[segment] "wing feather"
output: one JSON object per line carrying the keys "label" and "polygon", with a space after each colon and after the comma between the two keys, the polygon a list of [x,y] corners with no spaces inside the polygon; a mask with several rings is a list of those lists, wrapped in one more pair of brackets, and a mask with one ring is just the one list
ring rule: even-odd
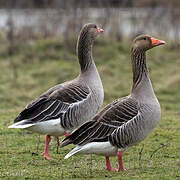
{"label": "wing feather", "polygon": [[[127,97],[120,99],[117,100],[108,105],[98,114],[90,121],[85,123],[68,137],[63,140],[62,147],[72,143],[78,145],[83,145],[88,143],[91,142],[108,141],[110,136],[113,134],[117,137],[115,139],[111,137],[111,143],[113,144],[117,143],[114,141],[120,141],[120,139],[118,135],[118,133],[114,134],[114,130],[119,132],[121,131],[120,127],[125,125],[130,121],[137,116],[138,112],[138,103],[133,99],[128,96]],[[125,136],[125,133],[121,135]]]}
{"label": "wing feather", "polygon": [[[29,104],[26,107],[18,116],[14,121],[15,123],[21,121],[23,121],[28,124],[29,123],[33,123],[45,121],[50,120],[57,118],[61,118],[62,120],[63,127],[73,126],[70,121],[73,117],[74,115],[74,111],[77,110],[79,104],[83,103],[84,100],[88,98],[91,93],[89,88],[87,86],[78,84],[76,83],[72,84],[71,82],[71,84],[62,86],[57,86],[49,90],[41,96],[33,101]],[[68,110],[68,117],[64,115]],[[68,119],[66,118],[70,118],[70,120]]]}

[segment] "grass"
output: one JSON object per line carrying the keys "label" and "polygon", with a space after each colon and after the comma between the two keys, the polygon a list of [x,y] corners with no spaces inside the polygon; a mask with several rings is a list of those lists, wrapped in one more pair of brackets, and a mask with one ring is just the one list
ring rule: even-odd
{"label": "grass", "polygon": [[[30,132],[7,128],[20,111],[33,99],[49,88],[59,83],[72,79],[78,75],[79,69],[75,54],[75,44],[73,43],[71,49],[63,45],[62,39],[48,39],[43,40],[31,41],[27,43],[22,42],[17,45],[16,50],[12,56],[8,56],[6,43],[1,43],[0,48],[0,120],[0,178],[3,179],[99,179],[148,179],[152,180],[161,179],[180,179],[180,94],[180,73],[179,69],[180,65],[180,52],[176,49],[172,50],[168,46],[154,48],[147,53],[147,61],[154,89],[162,107],[162,118],[155,129],[148,138],[137,146],[130,148],[123,156],[126,172],[115,173],[105,171],[105,162],[104,157],[93,155],[74,156],[66,161],[62,158],[74,147],[71,145],[59,150],[58,154],[56,140],[52,140],[50,155],[56,160],[50,161],[45,161],[41,155],[43,150],[44,142],[44,136],[39,136]],[[104,105],[119,97],[127,95],[130,90],[132,77],[129,50],[129,45],[125,43],[121,43],[114,41],[100,39],[96,42],[93,55],[103,82],[105,93]],[[112,161],[113,167],[117,167],[117,160],[113,156]],[[14,71],[17,76],[17,78],[14,77]]]}

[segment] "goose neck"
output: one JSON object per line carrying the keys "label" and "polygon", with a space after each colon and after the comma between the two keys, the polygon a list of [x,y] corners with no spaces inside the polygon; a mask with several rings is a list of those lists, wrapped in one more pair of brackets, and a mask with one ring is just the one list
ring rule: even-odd
{"label": "goose neck", "polygon": [[89,39],[84,35],[81,35],[79,38],[77,46],[77,50],[78,58],[81,70],[81,72],[85,72],[86,71],[91,67],[93,63],[92,54],[92,50],[93,40]]}
{"label": "goose neck", "polygon": [[146,64],[146,55],[145,51],[137,49],[132,49],[131,54],[132,67],[133,75],[133,84],[132,88],[131,93],[136,95],[140,97],[144,97],[143,96],[147,98],[147,96],[154,96],[154,92],[152,86],[149,76],[148,70]]}

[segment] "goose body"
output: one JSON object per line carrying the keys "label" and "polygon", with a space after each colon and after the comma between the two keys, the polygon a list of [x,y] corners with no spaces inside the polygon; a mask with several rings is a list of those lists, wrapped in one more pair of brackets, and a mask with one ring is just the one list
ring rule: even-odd
{"label": "goose body", "polygon": [[[69,153],[64,157],[67,158],[75,154],[90,154],[88,153],[106,156],[106,164],[107,170],[114,171],[119,171],[124,170],[122,159],[122,153],[126,150],[132,145],[136,145],[146,138],[156,125],[160,119],[161,115],[161,110],[160,105],[157,99],[153,90],[148,71],[146,65],[146,58],[145,54],[146,50],[150,49],[155,46],[166,43],[165,42],[153,38],[147,35],[141,35],[134,40],[132,47],[131,54],[133,74],[133,84],[132,89],[130,95],[123,98],[118,99],[109,104],[98,114],[91,120],[85,123],[68,137],[64,141],[63,139],[62,147],[72,143],[77,146]],[[118,156],[119,169],[117,170],[111,167],[109,156]]]}
{"label": "goose body", "polygon": [[[26,129],[37,133],[46,135],[47,134],[54,136],[61,136],[66,133],[71,132],[74,128],[78,126],[97,113],[103,102],[103,88],[99,77],[99,82],[91,82],[84,83],[84,78],[78,77],[78,79],[69,82],[65,84],[59,85],[48,91],[39,98],[37,99],[37,103],[33,102],[27,106],[25,110],[16,118],[13,125],[9,126],[9,128],[17,128]],[[94,86],[101,85],[101,87],[96,89]]]}
{"label": "goose body", "polygon": [[95,64],[92,57],[92,46],[96,36],[103,31],[94,24],[86,24],[82,29],[80,33],[77,45],[77,50],[78,58],[81,70],[80,75],[73,80],[57,85],[53,87],[36,99],[29,104],[27,106],[19,115],[14,121],[14,123],[8,128],[18,128],[25,129],[41,134],[47,135],[45,144],[44,157],[47,159],[51,159],[49,155],[49,148],[50,136],[54,136],[58,137],[70,132],[86,121],[94,116],[102,105],[104,96],[104,92],[101,80]]}
{"label": "goose body", "polygon": [[[74,150],[65,156],[65,159],[68,158],[74,154],[78,153],[85,154],[93,154],[107,156],[115,156],[118,151],[119,150],[123,152],[132,145],[136,145],[147,137],[152,130],[160,119],[161,110],[160,105],[157,99],[155,98],[153,103],[144,103],[138,102],[132,95],[127,97],[117,100],[105,107],[106,111],[102,113],[103,115],[99,116],[95,116],[93,120],[84,124],[84,131],[80,134],[72,134],[71,138],[75,141],[78,145]],[[93,124],[89,127],[90,122]]]}

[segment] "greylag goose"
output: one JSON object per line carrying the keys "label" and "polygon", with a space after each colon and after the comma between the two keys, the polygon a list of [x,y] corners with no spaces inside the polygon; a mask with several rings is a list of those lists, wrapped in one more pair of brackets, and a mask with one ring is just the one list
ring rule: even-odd
{"label": "greylag goose", "polygon": [[[131,54],[133,77],[133,84],[132,89],[130,95],[123,98],[118,99],[109,104],[93,118],[89,121],[83,124],[68,137],[63,140],[61,147],[71,144],[77,145],[74,149],[65,156],[65,160],[76,153],[85,154],[93,154],[102,155],[106,157],[106,169],[110,171],[121,171],[125,170],[123,166],[122,158],[122,154],[127,148],[140,142],[145,139],[155,126],[160,119],[161,114],[161,110],[160,105],[154,93],[146,64],[146,51],[154,47],[165,43],[165,42],[154,38],[147,35],[141,35],[134,39],[132,46]],[[119,168],[115,169],[111,167],[109,156],[117,156],[118,160]]]}
{"label": "greylag goose", "polygon": [[66,134],[70,133],[74,128],[76,128],[84,122],[93,117],[97,112],[101,106],[103,102],[104,96],[104,92],[101,80],[95,64],[92,57],[92,46],[95,39],[97,35],[104,31],[100,28],[99,28],[94,24],[86,24],[82,29],[79,36],[77,46],[77,53],[81,71],[79,76],[73,80],[55,86],[50,89],[44,93],[38,98],[31,102],[17,117],[14,122],[9,128],[17,128],[26,129],[37,133],[46,135],[45,146],[43,154],[44,158],[50,160],[51,158],[49,154],[49,144],[51,140],[51,136],[57,137]]}

